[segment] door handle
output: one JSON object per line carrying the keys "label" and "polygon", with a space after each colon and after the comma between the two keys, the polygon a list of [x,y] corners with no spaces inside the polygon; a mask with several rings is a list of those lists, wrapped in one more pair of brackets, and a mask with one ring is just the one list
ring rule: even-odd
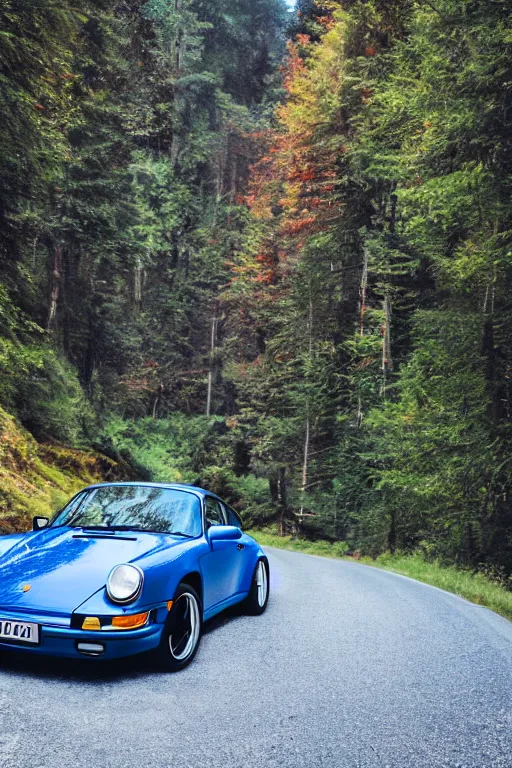
{"label": "door handle", "polygon": [[238,543],[237,545],[237,549],[239,550],[243,550],[245,546],[243,543]]}

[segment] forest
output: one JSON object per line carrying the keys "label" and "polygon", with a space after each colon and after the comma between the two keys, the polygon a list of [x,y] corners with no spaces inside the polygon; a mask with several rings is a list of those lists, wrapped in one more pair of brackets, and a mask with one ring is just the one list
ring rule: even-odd
{"label": "forest", "polygon": [[30,514],[57,508],[66,495],[92,478],[134,478],[202,484],[227,499],[249,525],[337,543],[347,553],[417,552],[445,563],[512,574],[512,4],[507,0],[302,0],[293,8],[279,0],[85,0],[77,7],[69,0],[0,0],[0,531],[26,527]]}

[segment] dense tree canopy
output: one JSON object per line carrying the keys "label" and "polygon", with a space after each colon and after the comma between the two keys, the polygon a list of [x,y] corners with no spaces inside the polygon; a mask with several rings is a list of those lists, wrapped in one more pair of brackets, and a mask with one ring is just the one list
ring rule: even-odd
{"label": "dense tree canopy", "polygon": [[0,400],[38,439],[90,445],[131,458],[143,476],[204,482],[230,498],[255,522],[278,522],[281,529],[346,541],[349,547],[375,554],[389,549],[415,550],[468,565],[490,564],[512,571],[511,442],[512,299],[511,190],[512,30],[508,0],[325,0],[300,2],[292,14],[280,0],[128,0],[88,0],[81,6],[49,0],[3,0],[0,6],[1,187],[0,192]]}

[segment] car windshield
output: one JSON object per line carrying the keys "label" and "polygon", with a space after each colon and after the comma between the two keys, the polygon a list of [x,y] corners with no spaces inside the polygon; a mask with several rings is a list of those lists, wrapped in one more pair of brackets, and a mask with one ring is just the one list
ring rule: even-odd
{"label": "car windshield", "polygon": [[103,486],[83,492],[73,499],[54,519],[51,525],[58,526],[108,528],[125,528],[195,537],[201,534],[201,515],[200,500],[195,494],[185,491],[147,486]]}

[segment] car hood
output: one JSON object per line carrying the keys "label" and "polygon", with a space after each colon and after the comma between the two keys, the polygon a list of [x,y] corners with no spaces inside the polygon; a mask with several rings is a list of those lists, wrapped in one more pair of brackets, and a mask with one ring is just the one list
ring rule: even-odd
{"label": "car hood", "polygon": [[23,536],[4,552],[0,549],[0,606],[6,610],[25,611],[40,611],[45,613],[70,614],[93,594],[104,587],[109,573],[115,565],[140,559],[161,549],[179,545],[183,541],[164,534],[133,532],[118,532],[106,535],[102,532],[95,533],[59,526]]}

